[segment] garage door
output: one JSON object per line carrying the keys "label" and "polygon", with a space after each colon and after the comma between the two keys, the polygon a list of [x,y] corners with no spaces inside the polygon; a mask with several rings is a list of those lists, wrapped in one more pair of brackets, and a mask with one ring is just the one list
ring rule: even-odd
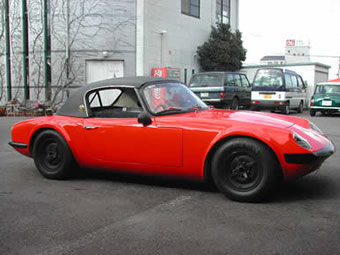
{"label": "garage door", "polygon": [[118,77],[123,77],[124,73],[124,65],[123,61],[109,60],[86,60],[86,83],[90,83],[101,80]]}

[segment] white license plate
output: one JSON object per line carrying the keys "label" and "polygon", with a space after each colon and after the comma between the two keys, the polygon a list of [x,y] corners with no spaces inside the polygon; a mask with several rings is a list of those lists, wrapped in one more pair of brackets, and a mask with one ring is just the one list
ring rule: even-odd
{"label": "white license plate", "polygon": [[208,97],[209,95],[209,93],[207,92],[204,92],[200,93],[200,96],[203,97]]}
{"label": "white license plate", "polygon": [[332,101],[328,100],[324,100],[323,102],[322,100],[322,106],[331,106],[332,105]]}

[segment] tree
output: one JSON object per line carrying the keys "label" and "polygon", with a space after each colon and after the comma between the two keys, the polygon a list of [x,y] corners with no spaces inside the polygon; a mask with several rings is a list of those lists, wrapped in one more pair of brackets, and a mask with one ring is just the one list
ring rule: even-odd
{"label": "tree", "polygon": [[233,33],[231,29],[229,24],[218,23],[216,27],[213,26],[209,39],[203,45],[198,47],[197,52],[198,56],[198,60],[201,67],[201,71],[235,71],[240,69],[242,65],[242,61],[246,60],[246,49],[243,48],[243,43],[241,37],[242,37],[241,33],[237,30]]}

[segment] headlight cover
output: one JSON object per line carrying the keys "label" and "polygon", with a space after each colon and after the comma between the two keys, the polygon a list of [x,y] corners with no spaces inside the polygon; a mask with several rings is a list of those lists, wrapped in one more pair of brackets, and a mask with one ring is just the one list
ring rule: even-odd
{"label": "headlight cover", "polygon": [[323,133],[319,127],[313,123],[314,122],[309,121],[309,125],[311,129],[322,135],[323,135]]}
{"label": "headlight cover", "polygon": [[298,133],[293,132],[293,137],[297,144],[302,147],[306,149],[311,150],[312,148],[312,147],[308,141],[304,138],[297,134]]}

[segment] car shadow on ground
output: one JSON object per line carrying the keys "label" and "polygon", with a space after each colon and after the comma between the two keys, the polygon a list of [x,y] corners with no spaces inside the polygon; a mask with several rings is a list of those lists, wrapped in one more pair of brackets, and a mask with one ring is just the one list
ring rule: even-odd
{"label": "car shadow on ground", "polygon": [[214,185],[212,183],[188,180],[179,178],[147,175],[142,175],[131,173],[122,172],[116,171],[106,171],[95,169],[80,169],[74,178],[76,180],[89,180],[93,179],[98,180],[107,180],[116,183],[126,183],[142,185],[153,186],[157,186],[167,188],[176,188],[181,189],[194,190],[208,192],[218,192]]}
{"label": "car shadow on ground", "polygon": [[[282,203],[312,200],[319,200],[338,199],[340,196],[338,189],[338,181],[328,176],[311,175],[313,176],[308,176],[291,181],[282,182],[271,196],[262,203]],[[154,187],[179,189],[220,194],[212,181],[208,182],[191,181],[182,179],[156,176],[150,176],[127,173],[96,170],[92,169],[80,169],[74,179],[77,180],[95,180],[110,181],[114,183],[122,183],[144,185]]]}
{"label": "car shadow on ground", "polygon": [[309,176],[306,176],[295,180],[283,182],[278,189],[275,196],[275,202],[289,202],[309,200],[318,200],[339,199],[340,195],[338,187],[338,182],[330,176],[324,176],[313,175]]}

